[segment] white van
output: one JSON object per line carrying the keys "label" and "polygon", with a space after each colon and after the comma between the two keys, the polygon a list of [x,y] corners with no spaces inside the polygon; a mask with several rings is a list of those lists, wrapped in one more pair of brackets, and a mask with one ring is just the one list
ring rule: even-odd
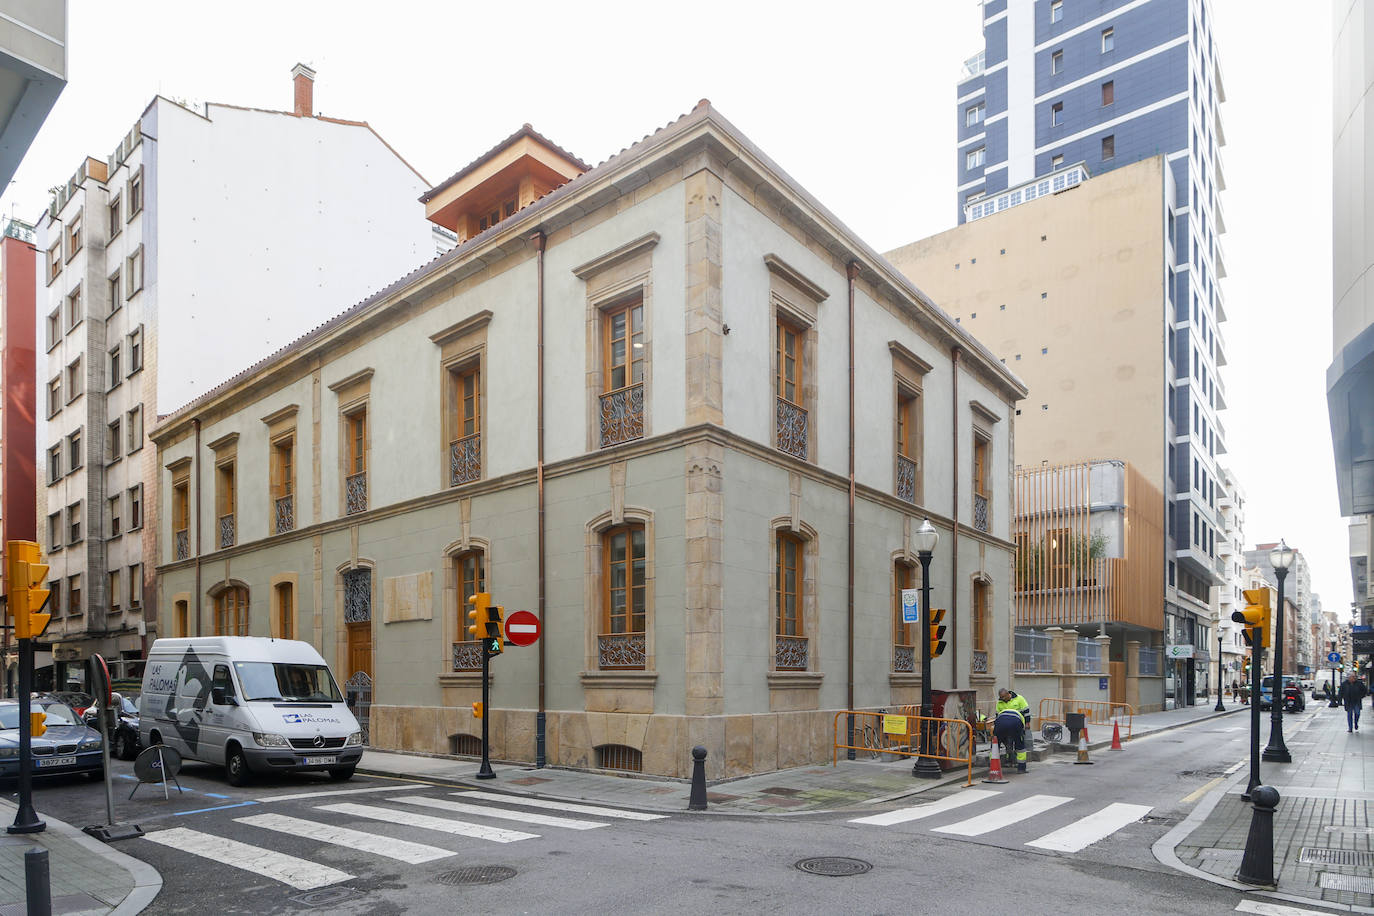
{"label": "white van", "polygon": [[327,771],[334,779],[350,779],[362,753],[362,733],[324,660],[310,644],[300,641],[253,637],[207,637],[183,639],[157,639],[149,650],[142,688],[140,738],[145,748],[162,742],[185,757],[225,765],[230,785],[245,786],[253,773]]}

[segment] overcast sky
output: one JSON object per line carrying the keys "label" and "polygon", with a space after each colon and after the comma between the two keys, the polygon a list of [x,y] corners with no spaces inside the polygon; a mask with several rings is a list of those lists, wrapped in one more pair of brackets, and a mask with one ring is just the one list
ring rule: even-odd
{"label": "overcast sky", "polygon": [[[47,189],[67,180],[85,155],[106,158],[156,93],[190,103],[216,102],[290,110],[290,68],[300,60],[316,69],[315,109],[326,115],[367,121],[432,183],[441,180],[526,122],[589,163],[598,163],[706,99],[874,248],[882,252],[949,228],[955,221],[954,89],[960,63],[982,46],[977,0],[773,4],[700,1],[664,8],[642,3],[493,3],[240,0],[233,4],[69,0],[68,84],[0,203],[4,213],[34,222],[47,204]],[[1246,545],[1284,537],[1307,554],[1325,609],[1347,612],[1351,598],[1346,527],[1337,510],[1324,372],[1331,359],[1331,13],[1329,0],[1294,5],[1276,0],[1214,0],[1216,39],[1225,79],[1224,235],[1228,411],[1224,415],[1228,456],[1247,494]]]}

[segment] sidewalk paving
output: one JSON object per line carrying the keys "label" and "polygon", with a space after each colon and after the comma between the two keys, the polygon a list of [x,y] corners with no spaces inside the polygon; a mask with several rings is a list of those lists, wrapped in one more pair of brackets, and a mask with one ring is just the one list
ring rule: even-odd
{"label": "sidewalk paving", "polygon": [[1259,890],[1234,880],[1243,856],[1253,807],[1239,798],[1248,783],[1248,762],[1205,797],[1189,817],[1155,845],[1156,856],[1166,864],[1215,883],[1254,892],[1259,896],[1301,903],[1319,903],[1361,913],[1374,913],[1374,721],[1366,717],[1366,730],[1347,734],[1345,712],[1316,702],[1315,714],[1303,725],[1285,723],[1284,736],[1292,764],[1261,763],[1260,781],[1277,789],[1281,797],[1273,820],[1275,890]]}

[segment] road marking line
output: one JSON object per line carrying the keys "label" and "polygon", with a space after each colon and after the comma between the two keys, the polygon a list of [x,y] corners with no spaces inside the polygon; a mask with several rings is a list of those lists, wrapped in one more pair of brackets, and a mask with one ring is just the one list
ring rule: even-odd
{"label": "road marking line", "polygon": [[1332,916],[1328,911],[1318,911],[1252,900],[1242,900],[1235,908],[1237,912],[1251,913],[1260,916]]}
{"label": "road marking line", "polygon": [[173,812],[172,816],[194,814],[222,810],[239,807],[256,805],[258,802],[250,801],[247,801],[238,803],[226,805],[222,805],[192,810]]}
{"label": "road marking line", "polygon": [[425,829],[496,842],[506,843],[535,838],[539,835],[415,813],[399,809],[384,808],[348,803],[319,806],[317,810],[333,812]]}
{"label": "road marking line", "polygon": [[1228,776],[1232,775],[1246,765],[1248,761],[1244,760],[1241,760],[1224,771],[1223,775]]}
{"label": "road marking line", "polygon": [[283,795],[261,797],[255,800],[259,802],[270,802],[322,797],[342,796],[368,793],[387,792],[406,790],[413,790],[413,784],[391,786],[333,790],[323,790]]}
{"label": "road marking line", "polygon": [[1145,816],[1152,810],[1151,806],[1117,803],[1113,803],[1095,813],[1031,842],[1024,844],[1031,847],[1064,852],[1077,852]]}
{"label": "road marking line", "polygon": [[948,796],[935,802],[896,810],[880,814],[853,819],[848,822],[870,825],[889,826],[925,818],[964,806],[1000,794],[996,791],[975,789],[968,789],[958,794]]}
{"label": "road marking line", "polygon": [[932,832],[938,832],[966,836],[979,836],[1010,825],[1071,801],[1071,797],[1047,795],[1034,795],[1024,799],[1007,805],[989,813],[947,826],[934,828]]}
{"label": "road marking line", "polygon": [[647,820],[667,819],[667,815],[608,808],[599,806],[577,804],[513,796],[475,790],[451,793],[457,796],[503,802],[520,806],[535,807],[569,812],[635,820]]}
{"label": "road marking line", "polygon": [[361,850],[412,864],[420,864],[455,855],[454,851],[370,833],[272,813],[234,819],[239,823],[352,849]]}
{"label": "road marking line", "polygon": [[393,797],[392,801],[423,806],[463,814],[482,816],[505,820],[512,820],[542,826],[559,827],[577,830],[585,830],[608,826],[604,823],[581,820],[474,805],[442,799],[417,796]]}
{"label": "road marking line", "polygon": [[1181,799],[1180,803],[1185,804],[1192,803],[1200,798],[1217,785],[1223,781],[1224,777],[1217,777],[1206,783],[1193,792]]}
{"label": "road marking line", "polygon": [[312,890],[352,879],[352,875],[332,868],[274,851],[185,828],[174,828],[145,834],[144,839],[178,850],[208,859],[286,884],[300,890]]}

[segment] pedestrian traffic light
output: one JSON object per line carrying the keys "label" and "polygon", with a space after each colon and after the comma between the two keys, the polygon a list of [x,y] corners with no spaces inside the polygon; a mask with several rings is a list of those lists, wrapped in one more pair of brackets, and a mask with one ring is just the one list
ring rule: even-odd
{"label": "pedestrian traffic light", "polygon": [[480,592],[469,597],[467,602],[473,606],[467,613],[469,622],[467,629],[470,641],[484,640],[488,629],[487,624],[490,612],[490,593]]}
{"label": "pedestrian traffic light", "polygon": [[44,583],[49,569],[48,565],[42,563],[38,544],[32,541],[12,540],[6,543],[6,589],[9,611],[13,620],[16,639],[30,639],[42,636],[52,615],[44,612],[50,594]]}
{"label": "pedestrian traffic light", "polygon": [[504,610],[503,606],[491,605],[488,609],[485,625],[485,635],[488,645],[488,651],[490,655],[502,654],[504,647],[504,626],[503,622]]}
{"label": "pedestrian traffic light", "polygon": [[1242,590],[1246,604],[1244,609],[1232,613],[1232,621],[1245,625],[1243,637],[1247,646],[1258,645],[1265,648],[1270,647],[1269,606],[1270,597],[1268,588]]}
{"label": "pedestrian traffic light", "polygon": [[941,623],[946,613],[946,609],[931,608],[929,612],[930,617],[929,634],[930,658],[938,658],[945,650],[947,645],[943,638],[946,632],[946,626]]}
{"label": "pedestrian traffic light", "polygon": [[480,719],[483,718],[484,712],[483,702],[479,701],[473,701],[471,705],[474,718]]}
{"label": "pedestrian traffic light", "polygon": [[46,727],[45,723],[46,717],[46,713],[42,711],[30,711],[30,733],[31,737],[35,737],[42,736],[46,731]]}

